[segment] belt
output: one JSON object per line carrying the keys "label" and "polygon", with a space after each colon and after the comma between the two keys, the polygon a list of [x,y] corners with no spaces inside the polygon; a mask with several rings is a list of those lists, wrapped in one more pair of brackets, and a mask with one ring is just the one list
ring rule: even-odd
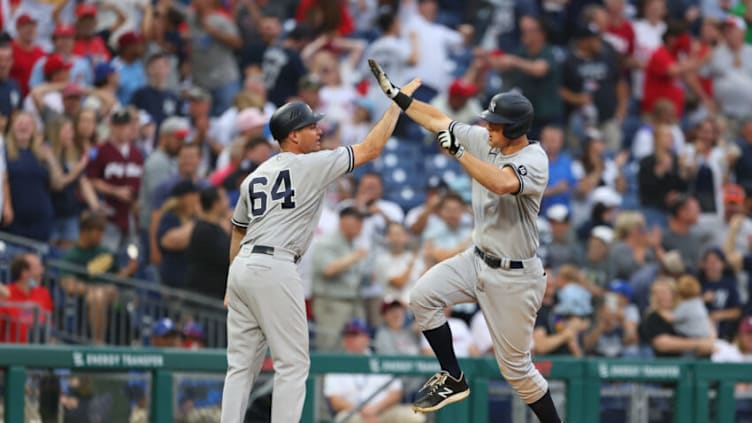
{"label": "belt", "polygon": [[273,256],[287,256],[293,260],[296,264],[300,261],[300,256],[289,252],[286,250],[269,246],[259,245],[254,245],[251,250],[251,254],[263,254]]}
{"label": "belt", "polygon": [[524,267],[523,262],[518,260],[503,259],[484,253],[481,249],[476,246],[474,250],[477,255],[490,267],[495,269],[499,268],[512,269],[523,269]]}

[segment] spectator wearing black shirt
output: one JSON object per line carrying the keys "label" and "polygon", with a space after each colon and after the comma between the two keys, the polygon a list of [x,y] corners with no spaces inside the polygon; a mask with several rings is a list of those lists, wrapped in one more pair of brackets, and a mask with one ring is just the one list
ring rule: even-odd
{"label": "spectator wearing black shirt", "polygon": [[269,100],[279,107],[297,94],[298,86],[290,81],[299,81],[307,72],[300,53],[302,48],[306,45],[309,37],[307,29],[299,26],[292,30],[280,44],[267,47],[263,54],[262,67]]}
{"label": "spectator wearing black shirt", "polygon": [[654,142],[655,146],[654,153],[640,160],[638,178],[640,204],[649,222],[663,224],[665,227],[665,217],[668,210],[666,201],[668,194],[683,192],[687,190],[687,183],[676,154],[672,150],[673,141],[671,128],[665,125],[661,125],[654,128]]}
{"label": "spectator wearing black shirt", "polygon": [[[751,119],[744,122],[741,126],[739,137],[739,144],[741,148],[741,155],[735,163],[734,171],[736,178],[736,182],[743,187],[748,193],[752,191],[752,119]],[[4,98],[0,92],[0,99]]]}
{"label": "spectator wearing black shirt", "polygon": [[[559,283],[558,279],[560,275],[554,276],[551,268],[546,268],[547,284],[542,303],[537,315],[533,335],[533,353],[537,355],[581,355],[578,342],[579,333],[586,328],[577,314],[587,314],[591,312],[588,295],[587,307],[584,302],[577,301],[576,295],[559,294],[560,304],[556,304]],[[575,287],[571,292],[578,291],[579,287]]]}
{"label": "spectator wearing black shirt", "polygon": [[735,274],[731,272],[725,255],[720,248],[711,248],[704,253],[699,278],[702,285],[703,298],[708,309],[711,320],[717,325],[718,337],[730,341],[734,338],[739,318],[741,314],[741,304]]}
{"label": "spectator wearing black shirt", "polygon": [[226,192],[221,188],[210,187],[201,191],[199,195],[202,210],[191,235],[186,255],[188,266],[186,277],[188,289],[218,299],[223,299],[229,264],[229,257],[228,253],[230,244],[228,218],[229,204]]}
{"label": "spectator wearing black shirt", "polygon": [[6,122],[10,117],[14,111],[20,109],[22,103],[21,90],[18,82],[10,77],[10,72],[13,61],[13,52],[9,43],[1,43],[0,48],[0,130],[4,132]]}
{"label": "spectator wearing black shirt", "polygon": [[[264,55],[267,49],[277,43],[282,33],[282,26],[279,17],[271,15],[264,15],[257,18],[257,28],[254,28],[256,33],[252,38],[245,40],[243,49],[240,54],[240,68],[242,75],[247,76],[250,67],[262,67]],[[254,3],[249,1],[250,7],[255,7]]]}
{"label": "spectator wearing black shirt", "polygon": [[591,25],[582,25],[575,33],[576,42],[563,64],[561,87],[560,92],[565,104],[575,135],[583,136],[585,127],[596,127],[602,131],[604,140],[610,151],[617,151],[621,148],[622,135],[621,124],[627,113],[628,95],[628,86],[619,67],[618,58],[610,46],[602,41],[596,28]]}
{"label": "spectator wearing black shirt", "polygon": [[131,97],[131,103],[139,109],[146,111],[156,124],[158,128],[167,117],[177,114],[179,109],[179,100],[176,94],[168,89],[168,81],[170,70],[170,56],[166,53],[158,53],[148,57],[146,70],[148,79],[148,84],[136,90]]}
{"label": "spectator wearing black shirt", "polygon": [[195,217],[199,207],[199,198],[197,186],[190,180],[179,182],[172,190],[170,199],[162,206],[162,213],[157,230],[157,238],[162,256],[162,261],[159,267],[161,282],[168,286],[179,288],[185,288],[186,262],[186,255],[190,239],[195,223]]}
{"label": "spectator wearing black shirt", "polygon": [[688,338],[682,337],[677,334],[669,320],[662,316],[673,311],[676,304],[675,281],[669,278],[656,279],[651,288],[650,301],[650,309],[647,315],[639,327],[640,340],[651,347],[657,357],[679,357],[683,355],[709,356],[712,352],[714,347],[714,338]]}

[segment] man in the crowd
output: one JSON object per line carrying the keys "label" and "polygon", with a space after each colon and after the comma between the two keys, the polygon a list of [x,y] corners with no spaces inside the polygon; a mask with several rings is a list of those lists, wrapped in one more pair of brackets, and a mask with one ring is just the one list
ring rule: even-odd
{"label": "man in the crowd", "polygon": [[13,62],[11,70],[11,77],[19,83],[22,96],[26,96],[29,91],[29,81],[32,69],[36,61],[45,55],[44,51],[40,46],[36,44],[37,28],[37,21],[28,14],[21,14],[16,20],[16,27],[18,34],[12,43],[13,53]]}
{"label": "man in the crowd", "polygon": [[[53,303],[49,290],[41,284],[45,269],[39,256],[34,253],[24,253],[14,258],[10,265],[10,277],[13,282],[0,290],[0,301],[7,303],[0,307],[0,342],[11,343],[45,342],[43,326],[51,324],[51,314],[53,310]],[[11,303],[19,303],[16,307]]]}
{"label": "man in the crowd", "polygon": [[146,75],[148,79],[148,83],[135,90],[130,99],[130,103],[137,107],[140,110],[146,111],[156,124],[158,128],[166,118],[178,114],[180,103],[176,94],[168,88],[168,84],[171,70],[170,57],[168,53],[163,52],[151,55],[147,60],[146,65]]}

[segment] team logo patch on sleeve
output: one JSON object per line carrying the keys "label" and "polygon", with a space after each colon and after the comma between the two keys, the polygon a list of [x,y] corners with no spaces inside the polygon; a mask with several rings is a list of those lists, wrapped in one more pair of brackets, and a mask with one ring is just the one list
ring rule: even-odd
{"label": "team logo patch on sleeve", "polygon": [[525,166],[524,165],[520,165],[519,167],[518,165],[518,173],[523,176],[527,175],[527,170]]}

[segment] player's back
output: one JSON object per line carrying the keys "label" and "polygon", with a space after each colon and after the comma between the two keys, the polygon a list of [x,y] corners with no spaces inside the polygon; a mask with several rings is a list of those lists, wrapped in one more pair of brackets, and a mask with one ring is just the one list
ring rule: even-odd
{"label": "player's back", "polygon": [[352,147],[341,147],[337,149],[305,154],[281,153],[272,157],[263,163],[242,182],[240,189],[240,196],[233,218],[233,224],[248,229],[241,244],[258,244],[285,248],[294,252],[298,255],[303,255],[310,243],[322,211],[323,199],[327,185],[340,176],[353,169]]}

